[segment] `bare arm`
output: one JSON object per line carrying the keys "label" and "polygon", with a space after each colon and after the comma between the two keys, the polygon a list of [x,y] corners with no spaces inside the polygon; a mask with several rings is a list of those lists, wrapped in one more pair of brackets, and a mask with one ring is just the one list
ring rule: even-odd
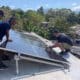
{"label": "bare arm", "polygon": [[9,30],[7,30],[6,33],[6,41],[10,40],[9,39]]}
{"label": "bare arm", "polygon": [[13,41],[9,39],[9,30],[7,30],[6,33],[6,41]]}
{"label": "bare arm", "polygon": [[63,48],[62,43],[56,42],[55,43],[52,47],[51,45],[50,48],[59,47],[60,47],[63,52],[64,50],[64,46]]}

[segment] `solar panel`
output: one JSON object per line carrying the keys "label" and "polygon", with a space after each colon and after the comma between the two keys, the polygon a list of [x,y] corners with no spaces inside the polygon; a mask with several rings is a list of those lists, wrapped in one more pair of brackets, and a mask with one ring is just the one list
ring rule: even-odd
{"label": "solar panel", "polygon": [[36,61],[39,60],[45,61],[49,63],[51,62],[52,63],[63,65],[63,66],[68,64],[68,62],[64,59],[58,56],[55,55],[54,54],[52,59],[47,52],[46,52],[44,47],[43,42],[41,42],[38,38],[30,36],[27,35],[22,32],[15,31],[11,30],[10,33],[11,39],[12,37],[13,42],[10,42],[6,43],[4,39],[1,46],[4,48],[2,49],[1,47],[0,50],[4,50],[15,53],[18,55],[22,55],[21,56],[26,58],[27,59],[31,59],[31,58],[35,61],[36,58]]}

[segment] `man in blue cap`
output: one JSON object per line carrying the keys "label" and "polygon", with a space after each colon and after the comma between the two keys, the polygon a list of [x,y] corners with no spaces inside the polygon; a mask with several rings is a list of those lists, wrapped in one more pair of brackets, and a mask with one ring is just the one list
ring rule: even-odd
{"label": "man in blue cap", "polygon": [[[9,32],[13,24],[14,26],[16,22],[15,23],[15,18],[13,17],[10,18],[8,22],[5,22],[3,21],[4,13],[1,9],[0,11],[0,42],[2,42],[4,36],[6,36],[6,41],[12,41],[9,37]],[[5,64],[4,65],[1,59],[2,57],[0,54],[0,70],[6,69],[7,67]]]}
{"label": "man in blue cap", "polygon": [[6,36],[6,41],[12,41],[9,37],[9,32],[12,26],[15,25],[16,21],[15,23],[15,18],[13,17],[11,17],[8,22],[4,22],[0,24],[0,41],[2,41],[4,36]]}

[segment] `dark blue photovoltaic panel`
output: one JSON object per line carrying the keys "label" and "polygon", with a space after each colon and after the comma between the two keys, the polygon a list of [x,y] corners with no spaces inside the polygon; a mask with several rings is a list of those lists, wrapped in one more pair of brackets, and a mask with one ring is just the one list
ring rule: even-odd
{"label": "dark blue photovoltaic panel", "polygon": [[[27,35],[22,32],[15,31],[11,30],[10,32],[10,36],[13,41],[12,42],[8,42],[6,46],[6,49],[9,49],[13,51],[13,50],[19,54],[22,54],[26,56],[27,55],[28,55],[40,58],[51,60],[51,59],[55,59],[59,61],[61,60],[62,61],[66,61],[66,60],[59,56],[53,53],[53,54],[49,56],[49,53],[46,52],[44,47],[44,43],[38,39],[38,38]],[[4,38],[4,40],[3,43],[5,40]],[[3,47],[3,44],[2,45]]]}

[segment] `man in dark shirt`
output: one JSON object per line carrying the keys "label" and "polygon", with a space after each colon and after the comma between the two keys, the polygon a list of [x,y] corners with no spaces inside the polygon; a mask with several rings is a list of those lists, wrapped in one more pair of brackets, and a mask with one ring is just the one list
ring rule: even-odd
{"label": "man in dark shirt", "polygon": [[9,37],[9,32],[13,24],[14,26],[16,22],[15,23],[15,18],[11,17],[13,18],[10,18],[8,22],[4,22],[0,24],[0,41],[2,41],[3,37],[6,36],[6,41],[11,41],[11,39]]}
{"label": "man in dark shirt", "polygon": [[53,30],[53,32],[52,33],[56,40],[56,41],[53,46],[48,47],[50,48],[50,50],[55,47],[59,47],[60,48],[62,52],[60,53],[63,54],[69,52],[71,47],[73,46],[73,42],[71,38],[67,35],[63,33],[61,33],[57,30]]}
{"label": "man in dark shirt", "polygon": [[[12,41],[9,37],[9,32],[13,24],[14,26],[16,22],[15,23],[15,18],[13,17],[11,17],[8,22],[3,22],[3,20],[0,24],[0,42],[2,42],[4,36],[6,36],[6,41],[9,42],[7,41]],[[3,64],[2,59],[1,61],[2,55],[0,55],[0,70],[2,70],[6,68],[7,68],[7,66]],[[0,16],[0,18],[2,17],[4,16]]]}
{"label": "man in dark shirt", "polygon": [[[3,22],[4,13],[1,9],[0,12],[0,44],[2,40],[3,33],[2,26],[3,28],[2,24]],[[2,59],[3,54],[0,53],[0,70],[2,70],[6,68],[7,66],[3,64]],[[1,47],[1,43],[0,45]]]}
{"label": "man in dark shirt", "polygon": [[53,32],[53,36],[55,36],[58,44],[59,44],[65,49],[70,49],[71,46],[73,46],[73,42],[71,38],[67,35],[63,33],[61,33],[57,30],[54,30]]}
{"label": "man in dark shirt", "polygon": [[[6,35],[7,36],[7,32],[10,30],[10,25],[8,23],[2,23],[2,24],[0,24],[0,41],[2,41],[3,37]],[[8,39],[5,39],[8,40]],[[7,37],[6,38],[7,38]]]}

